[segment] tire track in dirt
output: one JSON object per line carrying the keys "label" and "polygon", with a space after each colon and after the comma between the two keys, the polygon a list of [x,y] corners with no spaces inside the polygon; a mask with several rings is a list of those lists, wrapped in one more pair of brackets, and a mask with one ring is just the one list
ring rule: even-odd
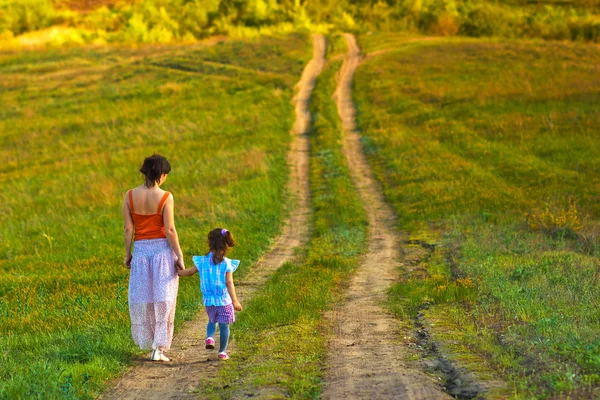
{"label": "tire track in dirt", "polygon": [[[236,285],[238,296],[242,303],[247,302],[275,271],[284,263],[293,259],[296,248],[305,244],[310,237],[310,221],[311,209],[309,175],[309,155],[310,145],[307,133],[310,127],[310,114],[308,110],[308,103],[317,77],[325,63],[325,38],[321,35],[313,35],[313,58],[307,65],[296,87],[297,93],[294,99],[296,115],[296,119],[292,132],[293,137],[288,154],[288,164],[290,168],[290,177],[287,189],[293,204],[289,219],[284,225],[282,233],[271,250],[257,262],[256,266],[245,278]],[[99,398],[124,400],[135,399],[155,400],[178,399],[196,399],[202,382],[215,376],[220,362],[216,360],[216,353],[207,353],[204,347],[205,332],[207,319],[204,311],[200,311],[194,320],[185,323],[173,341],[172,347],[168,354],[172,361],[168,363],[152,362],[146,359],[138,358],[128,372],[114,383],[113,387]],[[230,344],[230,351],[235,352],[235,341]]]}
{"label": "tire track in dirt", "polygon": [[361,61],[361,55],[354,36],[346,34],[348,51],[342,66],[336,91],[334,95],[345,133],[343,148],[351,175],[369,217],[369,233],[368,252],[361,259],[359,267],[352,277],[343,302],[327,315],[333,326],[333,331],[329,340],[329,353],[322,399],[360,398],[451,399],[433,378],[410,366],[406,363],[407,351],[400,342],[400,332],[397,320],[381,306],[386,298],[386,290],[397,280],[402,238],[396,230],[397,217],[385,200],[381,186],[374,177],[361,147],[360,136],[355,123],[355,112],[351,91],[353,76]]}

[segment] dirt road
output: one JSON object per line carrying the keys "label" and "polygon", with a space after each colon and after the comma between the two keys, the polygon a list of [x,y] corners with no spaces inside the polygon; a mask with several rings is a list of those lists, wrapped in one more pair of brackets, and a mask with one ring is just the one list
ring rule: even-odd
{"label": "dirt road", "polygon": [[[310,125],[310,114],[308,110],[308,104],[315,81],[325,61],[325,38],[320,35],[313,35],[313,58],[307,65],[297,86],[297,94],[294,99],[296,107],[296,122],[291,133],[293,137],[288,157],[290,176],[288,191],[292,197],[292,207],[289,220],[284,225],[282,234],[271,249],[237,287],[238,296],[242,303],[247,302],[258,288],[262,287],[270,275],[285,262],[293,258],[296,248],[308,241],[311,209],[310,202],[309,169],[309,140],[307,135]],[[133,399],[156,400],[197,398],[201,380],[206,380],[217,373],[219,363],[214,356],[208,357],[204,347],[206,316],[201,310],[195,320],[185,323],[174,339],[171,350],[168,354],[172,361],[168,363],[153,362],[141,358],[135,361],[133,367],[104,394],[99,398],[124,400]],[[232,343],[230,349],[235,353],[235,343]]]}
{"label": "dirt road", "polygon": [[355,123],[355,112],[351,92],[353,76],[361,61],[361,54],[353,35],[346,35],[348,51],[341,70],[335,96],[338,112],[342,120],[345,133],[343,148],[352,177],[369,217],[369,236],[368,251],[361,260],[359,268],[352,277],[345,300],[329,314],[334,327],[329,346],[329,355],[322,398],[328,399],[361,398],[376,399],[380,398],[421,399],[451,399],[433,379],[405,363],[406,350],[400,342],[398,323],[382,306],[388,289],[398,276],[397,268],[401,255],[400,251],[401,239],[396,227],[397,219],[395,213],[385,201],[380,183],[374,178],[361,146],[360,136]]}

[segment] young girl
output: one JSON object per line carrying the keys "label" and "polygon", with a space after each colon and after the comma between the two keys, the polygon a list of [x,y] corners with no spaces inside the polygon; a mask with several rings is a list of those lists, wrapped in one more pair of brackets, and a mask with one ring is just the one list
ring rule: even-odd
{"label": "young girl", "polygon": [[232,234],[227,229],[218,228],[209,232],[208,237],[209,252],[204,256],[193,256],[194,267],[178,271],[179,276],[190,276],[198,272],[200,276],[201,292],[208,317],[206,349],[214,349],[215,342],[214,337],[218,322],[220,333],[220,343],[218,357],[221,361],[229,359],[226,350],[228,344],[230,331],[229,325],[235,321],[234,309],[241,312],[242,307],[237,298],[233,281],[233,273],[239,265],[240,260],[232,260],[224,256],[228,249],[236,244]]}

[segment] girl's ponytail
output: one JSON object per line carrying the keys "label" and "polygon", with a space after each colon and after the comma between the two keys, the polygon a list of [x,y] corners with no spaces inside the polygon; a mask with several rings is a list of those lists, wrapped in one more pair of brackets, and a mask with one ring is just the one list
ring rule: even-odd
{"label": "girl's ponytail", "polygon": [[208,239],[209,251],[213,253],[212,258],[213,264],[218,264],[222,262],[228,248],[235,246],[235,241],[231,232],[226,229],[222,228],[216,228],[209,232]]}
{"label": "girl's ponytail", "polygon": [[229,247],[231,247],[235,246],[235,241],[231,232],[225,229],[223,229],[222,232],[222,236],[223,236],[226,243]]}

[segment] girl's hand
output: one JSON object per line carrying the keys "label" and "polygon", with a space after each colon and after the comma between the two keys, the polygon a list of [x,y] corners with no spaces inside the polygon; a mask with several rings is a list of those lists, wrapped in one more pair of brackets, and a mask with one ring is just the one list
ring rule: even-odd
{"label": "girl's hand", "polygon": [[127,254],[129,255],[125,256],[124,263],[125,267],[129,269],[131,268],[131,264],[132,256],[131,254]]}
{"label": "girl's hand", "polygon": [[242,306],[240,302],[236,300],[236,301],[233,302],[233,306],[236,311],[242,311]]}

